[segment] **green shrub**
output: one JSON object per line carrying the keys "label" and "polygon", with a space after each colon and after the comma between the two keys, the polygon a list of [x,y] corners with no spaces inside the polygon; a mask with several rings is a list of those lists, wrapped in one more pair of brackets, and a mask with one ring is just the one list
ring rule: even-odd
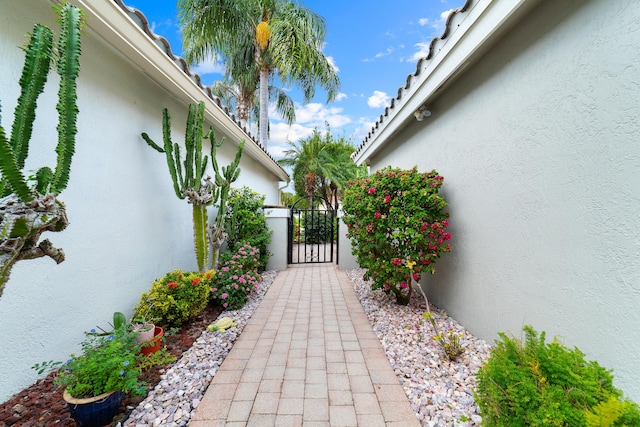
{"label": "green shrub", "polygon": [[382,288],[387,293],[394,293],[399,304],[408,304],[412,292],[411,279],[419,281],[422,273],[435,273],[435,261],[443,254],[452,250],[448,242],[452,235],[447,231],[449,214],[443,210],[448,205],[438,193],[444,180],[435,170],[427,173],[419,173],[417,169],[403,170],[389,167],[378,171],[370,177],[349,182],[344,192],[343,208],[344,214],[343,219],[348,228],[348,234],[352,244],[352,251],[361,267],[367,269],[364,279],[373,279],[372,289]]}
{"label": "green shrub", "polygon": [[640,410],[636,404],[623,398],[621,391],[612,385],[613,377],[610,371],[602,367],[596,361],[585,361],[583,353],[576,348],[568,349],[556,339],[550,343],[545,343],[545,332],[538,334],[531,326],[526,326],[524,347],[521,341],[501,333],[489,359],[478,372],[478,383],[476,397],[483,419],[483,427],[502,426],[507,427],[530,426],[640,426]]}
{"label": "green shrub", "polygon": [[154,281],[148,293],[143,293],[140,300],[134,309],[135,313],[134,318],[143,316],[154,323],[164,326],[178,326],[201,312],[207,304],[209,295],[216,273],[212,270],[203,273],[195,272],[184,272],[177,268],[160,279]]}
{"label": "green shrub", "polygon": [[236,252],[243,244],[247,243],[256,248],[260,251],[259,262],[259,270],[264,270],[271,254],[266,248],[271,241],[272,230],[268,228],[263,208],[265,196],[258,193],[245,186],[240,189],[232,189],[230,193],[225,218],[225,228],[228,234],[227,244],[229,252]]}
{"label": "green shrub", "polygon": [[211,290],[210,298],[212,302],[220,303],[225,309],[232,310],[236,310],[242,308],[246,302],[250,294],[258,285],[261,279],[257,270],[259,266],[259,250],[248,244],[243,244],[235,253],[225,252],[221,254],[220,268],[214,284]]}
{"label": "green shrub", "polygon": [[332,214],[322,211],[313,211],[313,215],[311,212],[306,212],[302,218],[302,222],[304,229],[304,241],[311,244],[318,243],[332,242],[336,236],[336,221]]}

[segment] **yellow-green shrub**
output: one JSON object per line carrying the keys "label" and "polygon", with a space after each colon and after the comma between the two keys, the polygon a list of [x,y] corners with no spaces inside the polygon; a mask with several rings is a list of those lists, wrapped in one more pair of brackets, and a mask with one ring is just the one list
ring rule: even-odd
{"label": "yellow-green shrub", "polygon": [[550,343],[545,343],[545,332],[538,334],[531,326],[525,326],[525,345],[518,339],[500,333],[501,340],[497,341],[489,359],[477,373],[478,383],[476,397],[483,419],[482,426],[487,427],[543,427],[552,426],[583,427],[640,426],[640,410],[636,404],[623,397],[623,392],[614,387],[612,373],[594,361],[586,361],[582,352],[576,348],[568,349],[556,339]]}
{"label": "yellow-green shrub", "polygon": [[160,279],[154,281],[149,291],[143,293],[139,302],[134,308],[135,317],[143,317],[161,326],[177,326],[201,312],[207,304],[212,282],[215,276],[215,271],[211,270],[203,273],[195,272],[184,272],[177,268]]}

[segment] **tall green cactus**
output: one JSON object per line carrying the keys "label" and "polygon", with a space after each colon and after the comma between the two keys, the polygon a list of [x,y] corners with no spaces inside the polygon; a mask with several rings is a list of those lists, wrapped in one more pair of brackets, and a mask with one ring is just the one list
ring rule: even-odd
{"label": "tall green cactus", "polygon": [[[81,52],[80,34],[84,19],[79,8],[65,3],[54,7],[61,28],[59,40],[54,48],[53,31],[41,24],[35,25],[25,52],[25,62],[20,80],[21,92],[16,106],[10,139],[6,136],[4,129],[0,124],[0,241],[0,295],[9,276],[11,268],[18,260],[49,256],[59,263],[64,260],[64,253],[55,247],[46,239],[38,243],[41,234],[45,231],[60,231],[68,225],[65,206],[55,198],[67,187],[71,162],[75,149],[76,124],[78,115],[76,82],[80,66],[79,59]],[[60,81],[57,109],[59,115],[58,132],[56,171],[44,166],[35,173],[35,184],[31,187],[23,172],[33,128],[38,97],[43,92],[52,60],[56,63]]]}
{"label": "tall green cactus", "polygon": [[[197,263],[200,271],[206,270],[209,264],[209,253],[208,218],[207,207],[217,202],[224,187],[217,183],[224,181],[216,176],[215,183],[208,175],[205,179],[205,172],[209,158],[202,154],[202,139],[209,139],[211,143],[210,156],[217,176],[218,170],[216,155],[216,149],[223,143],[217,141],[212,127],[203,135],[205,103],[201,102],[197,105],[190,103],[185,138],[185,145],[186,151],[184,160],[181,159],[180,146],[172,142],[170,117],[167,108],[163,109],[163,148],[155,143],[146,133],[142,134],[143,139],[155,150],[166,155],[167,163],[177,197],[181,199],[186,199],[193,207],[194,243]],[[236,156],[236,169],[240,159],[243,142]]]}
{"label": "tall green cactus", "polygon": [[236,181],[240,173],[239,165],[245,141],[242,141],[235,156],[234,160],[230,165],[222,167],[222,174],[220,171],[215,154],[215,147],[212,148],[212,161],[214,170],[216,175],[215,182],[220,191],[220,198],[216,220],[211,227],[211,241],[213,249],[212,262],[213,267],[216,268],[218,261],[219,251],[222,245],[227,239],[228,235],[224,228],[224,224],[227,207],[228,198],[232,182]]}

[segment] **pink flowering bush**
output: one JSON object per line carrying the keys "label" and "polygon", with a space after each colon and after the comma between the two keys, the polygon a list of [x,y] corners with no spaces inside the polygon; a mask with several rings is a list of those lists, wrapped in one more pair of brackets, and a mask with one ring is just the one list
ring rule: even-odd
{"label": "pink flowering bush", "polygon": [[416,168],[405,170],[389,167],[378,171],[370,177],[349,182],[344,192],[343,208],[344,214],[343,219],[348,228],[347,236],[351,239],[353,251],[360,266],[366,269],[365,279],[373,279],[373,289],[383,288],[387,293],[394,293],[399,304],[407,304],[412,292],[411,279],[419,281],[423,273],[435,273],[435,263],[442,253],[449,252],[451,235],[447,230],[449,213],[443,210],[448,205],[438,193],[444,179],[435,170],[421,174]]}
{"label": "pink flowering bush", "polygon": [[249,244],[243,244],[235,253],[226,252],[221,255],[219,267],[216,280],[210,291],[210,301],[221,304],[227,310],[236,310],[242,308],[246,302],[251,292],[257,288],[261,278],[258,273],[258,269],[260,264],[260,251]]}

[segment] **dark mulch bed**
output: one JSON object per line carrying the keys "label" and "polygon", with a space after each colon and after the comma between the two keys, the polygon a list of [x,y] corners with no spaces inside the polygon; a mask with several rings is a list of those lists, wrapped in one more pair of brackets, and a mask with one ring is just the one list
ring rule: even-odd
{"label": "dark mulch bed", "polygon": [[[52,373],[0,405],[0,427],[16,426],[25,427],[44,427],[75,426],[62,397],[63,389],[52,384],[54,373]],[[213,323],[222,311],[222,307],[210,305],[199,315],[182,326],[175,334],[165,335],[167,348],[171,355],[178,358],[191,347],[194,341],[209,324]],[[127,396],[124,400],[119,413],[114,419],[112,425],[125,418],[144,398],[139,396]],[[170,365],[154,367],[145,371],[141,377],[152,389],[159,381],[162,374]]]}

